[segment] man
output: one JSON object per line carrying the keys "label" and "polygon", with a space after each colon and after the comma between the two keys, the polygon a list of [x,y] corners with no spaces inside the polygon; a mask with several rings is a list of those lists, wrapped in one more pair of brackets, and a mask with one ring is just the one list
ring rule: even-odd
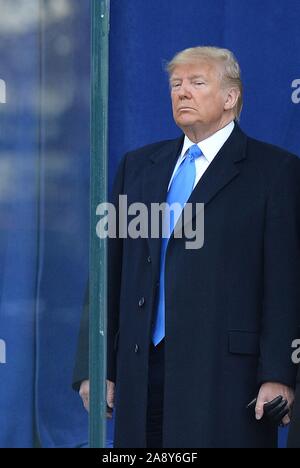
{"label": "man", "polygon": [[[185,135],[177,140],[159,142],[127,154],[121,163],[116,179],[113,199],[117,207],[120,194],[127,195],[129,204],[142,201],[149,209],[153,203],[179,203],[184,209],[181,218],[170,224],[170,233],[159,238],[111,239],[109,247],[108,390],[108,405],[115,408],[116,416],[115,447],[275,447],[277,429],[264,415],[264,404],[282,395],[284,408],[292,406],[295,371],[291,358],[291,344],[296,334],[300,302],[299,291],[300,269],[299,239],[300,235],[300,164],[298,158],[280,149],[247,137],[236,123],[242,107],[242,88],[239,65],[230,50],[209,47],[197,47],[180,52],[168,65],[174,120]],[[196,203],[204,203],[205,235],[203,248],[187,249],[185,236],[175,237],[176,221],[185,223],[185,212],[188,205],[194,206],[190,221],[194,225],[198,212]],[[81,396],[88,401],[88,381],[81,384]],[[255,412],[246,409],[247,403],[257,396]],[[283,424],[289,423],[289,416],[283,412]],[[84,380],[82,373],[76,381]]]}

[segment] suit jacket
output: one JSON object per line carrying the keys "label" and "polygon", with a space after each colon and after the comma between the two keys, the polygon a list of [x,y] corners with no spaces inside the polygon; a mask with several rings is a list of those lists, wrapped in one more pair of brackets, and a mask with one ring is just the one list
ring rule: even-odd
{"label": "suit jacket", "polygon": [[[190,195],[189,203],[205,203],[205,240],[202,249],[188,251],[185,247],[186,238],[170,238],[166,254],[165,275],[165,309],[166,319],[164,417],[163,433],[164,447],[276,447],[276,429],[263,421],[257,423],[245,408],[263,382],[273,381],[295,386],[295,368],[291,360],[291,344],[296,335],[300,302],[300,160],[282,150],[247,137],[237,126]],[[110,239],[109,257],[108,378],[116,382],[116,414],[115,447],[145,447],[146,439],[147,390],[149,345],[155,315],[160,263],[160,239]],[[166,199],[168,184],[183,143],[181,139],[160,142],[127,154],[121,163],[116,179],[113,198],[116,205],[119,194],[127,194],[129,204],[142,201],[150,208],[151,202],[163,203]]]}

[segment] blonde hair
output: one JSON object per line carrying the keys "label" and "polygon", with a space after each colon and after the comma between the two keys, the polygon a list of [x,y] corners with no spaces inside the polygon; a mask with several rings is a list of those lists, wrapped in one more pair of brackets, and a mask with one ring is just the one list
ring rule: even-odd
{"label": "blonde hair", "polygon": [[238,120],[240,116],[243,104],[243,87],[241,79],[241,73],[239,64],[233,53],[228,49],[209,46],[197,46],[199,47],[189,48],[177,53],[171,61],[167,63],[166,68],[170,78],[176,66],[184,64],[189,64],[194,63],[200,60],[210,60],[222,64],[222,70],[221,81],[225,87],[236,87],[239,91],[239,96],[234,109],[236,119]]}

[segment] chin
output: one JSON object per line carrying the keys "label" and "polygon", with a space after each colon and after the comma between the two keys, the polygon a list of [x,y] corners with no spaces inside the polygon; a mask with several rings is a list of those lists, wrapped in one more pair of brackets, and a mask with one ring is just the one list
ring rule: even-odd
{"label": "chin", "polygon": [[183,118],[181,117],[176,120],[177,125],[180,127],[189,127],[194,125],[196,120],[188,118]]}

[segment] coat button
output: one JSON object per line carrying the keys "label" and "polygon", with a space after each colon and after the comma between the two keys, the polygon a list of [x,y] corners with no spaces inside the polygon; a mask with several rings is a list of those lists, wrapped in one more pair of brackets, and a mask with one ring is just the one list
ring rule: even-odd
{"label": "coat button", "polygon": [[137,353],[138,353],[139,349],[139,348],[138,344],[135,344],[134,348],[134,352]]}
{"label": "coat button", "polygon": [[151,261],[152,263],[151,256],[148,256],[147,261],[150,265]]}
{"label": "coat button", "polygon": [[139,301],[138,303],[139,307],[143,307],[143,306],[145,303],[145,299],[143,296]]}

